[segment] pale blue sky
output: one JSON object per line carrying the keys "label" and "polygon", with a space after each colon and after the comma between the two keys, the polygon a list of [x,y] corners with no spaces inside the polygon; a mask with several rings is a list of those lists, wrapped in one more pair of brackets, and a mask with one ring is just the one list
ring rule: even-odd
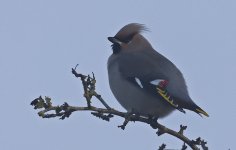
{"label": "pale blue sky", "polygon": [[82,96],[82,90],[81,83],[71,74],[70,69],[79,63],[79,70],[84,73],[94,72],[97,78],[97,90],[111,106],[120,110],[124,110],[115,99],[110,91],[107,79],[106,61],[111,53],[110,42],[106,40],[108,36],[113,36],[120,28],[129,23],[134,22],[145,24],[151,30],[143,35],[152,43],[154,48],[174,62],[182,71],[186,79],[191,97],[198,104],[210,114],[209,118],[202,118],[188,110],[186,115],[176,111],[159,122],[173,129],[179,129],[179,125],[183,124],[188,126],[186,133],[191,139],[200,136],[208,141],[209,149],[219,150],[236,149],[235,137],[236,117],[236,89],[235,84],[236,66],[236,0],[153,0],[148,2],[139,0],[99,1],[88,0],[84,1],[71,0],[67,1],[57,0],[0,0],[0,99],[1,103],[0,146],[0,150],[38,150],[91,149],[117,150],[128,149],[145,150],[143,149],[154,150],[164,142],[168,145],[167,148],[181,148],[182,142],[168,135],[157,137],[154,130],[147,125],[140,123],[129,123],[125,131],[117,128],[124,120],[116,117],[109,123],[91,116],[89,112],[75,113],[68,119],[63,121],[56,119],[42,119],[37,116],[37,112],[29,105],[32,100],[40,95],[52,97],[55,104],[62,104],[65,100],[70,104],[82,106],[86,104]]}

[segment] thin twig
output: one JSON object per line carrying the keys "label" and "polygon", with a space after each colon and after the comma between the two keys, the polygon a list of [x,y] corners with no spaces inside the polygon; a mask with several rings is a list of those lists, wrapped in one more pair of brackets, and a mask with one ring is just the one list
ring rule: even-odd
{"label": "thin twig", "polygon": [[[89,75],[87,76],[83,75],[76,72],[76,69],[78,65],[78,63],[75,67],[75,68],[72,68],[72,74],[74,74],[77,78],[79,77],[81,79],[84,91],[84,97],[85,97],[87,102],[87,106],[90,107],[91,105],[91,100],[92,96],[95,96],[107,109],[111,109],[111,107],[109,107],[109,106],[104,100],[101,96],[102,95],[97,94],[97,91],[96,93],[95,88],[96,80],[93,72],[93,76],[92,79]],[[86,80],[87,78],[87,82]]]}

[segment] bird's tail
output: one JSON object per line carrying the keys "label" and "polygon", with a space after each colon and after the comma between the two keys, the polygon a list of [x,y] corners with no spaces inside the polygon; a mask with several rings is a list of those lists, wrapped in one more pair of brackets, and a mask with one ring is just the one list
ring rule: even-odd
{"label": "bird's tail", "polygon": [[198,106],[196,105],[195,109],[193,111],[200,115],[201,116],[202,115],[206,115],[204,116],[209,117],[208,113],[206,112]]}

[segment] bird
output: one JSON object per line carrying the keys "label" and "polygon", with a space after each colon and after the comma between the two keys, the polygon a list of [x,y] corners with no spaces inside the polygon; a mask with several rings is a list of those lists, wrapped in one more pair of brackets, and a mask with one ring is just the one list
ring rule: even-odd
{"label": "bird", "polygon": [[209,117],[208,113],[201,108],[190,98],[185,80],[181,71],[177,68],[175,64],[154,49],[147,39],[141,34],[144,32],[149,30],[144,24],[134,23],[130,23],[121,28],[114,37],[108,37],[108,40],[113,44],[111,45],[112,53],[108,59],[107,65],[109,84],[111,90],[114,96],[117,100],[128,112],[138,114],[142,116],[151,116],[159,118],[165,117],[172,113],[175,110],[185,113],[185,109],[195,112],[201,116],[203,115]]}

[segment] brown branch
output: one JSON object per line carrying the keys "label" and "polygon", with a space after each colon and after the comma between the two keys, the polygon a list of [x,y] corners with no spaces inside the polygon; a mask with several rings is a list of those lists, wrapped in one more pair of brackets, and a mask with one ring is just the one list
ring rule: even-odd
{"label": "brown branch", "polygon": [[162,144],[159,148],[158,150],[165,150],[166,146],[166,144]]}
{"label": "brown branch", "polygon": [[[183,141],[184,143],[182,149],[186,149],[186,147],[185,143],[190,146],[193,150],[199,150],[198,145],[200,145],[204,150],[208,150],[207,145],[206,147],[206,142],[200,138],[198,138],[195,140],[191,140],[185,136],[183,134],[187,127],[187,126],[180,125],[180,130],[177,132],[173,130],[168,128],[161,124],[157,122],[157,118],[151,117],[153,116],[148,117],[142,116],[132,113],[121,112],[111,108],[104,100],[95,90],[95,88],[96,80],[94,74],[92,77],[77,73],[75,70],[77,65],[74,70],[72,68],[72,73],[77,77],[81,79],[84,91],[84,96],[87,102],[87,106],[85,107],[71,106],[67,103],[66,102],[62,105],[58,106],[53,106],[51,102],[51,98],[47,97],[43,99],[41,96],[37,98],[31,102],[31,105],[34,106],[34,109],[42,109],[42,110],[38,112],[38,115],[43,118],[51,118],[60,117],[62,120],[66,118],[70,117],[71,114],[76,111],[89,111],[95,116],[107,121],[109,121],[112,117],[117,116],[123,117],[125,119],[124,123],[120,126],[117,126],[123,129],[125,129],[125,127],[128,123],[130,121],[137,121],[142,122],[148,124],[154,129],[158,129],[157,134],[159,136],[166,133],[175,137]],[[96,97],[105,107],[106,108],[101,108],[95,107],[91,105],[91,101],[92,97]],[[158,148],[160,149],[164,147],[165,149],[164,145],[161,145],[163,146]]]}

